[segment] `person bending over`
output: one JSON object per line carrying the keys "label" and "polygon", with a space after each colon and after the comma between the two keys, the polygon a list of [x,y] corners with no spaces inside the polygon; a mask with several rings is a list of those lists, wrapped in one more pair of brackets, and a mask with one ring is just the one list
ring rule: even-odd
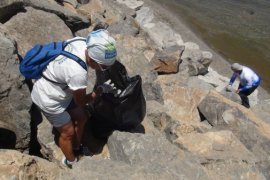
{"label": "person bending over", "polygon": [[[71,167],[77,160],[74,154],[73,150],[79,148],[83,132],[84,126],[88,118],[84,108],[86,104],[94,101],[102,93],[107,93],[113,91],[113,86],[110,84],[104,84],[95,92],[87,94],[86,90],[88,78],[87,71],[79,64],[73,60],[61,55],[60,55],[47,65],[47,67],[43,72],[42,77],[35,82],[31,94],[32,101],[39,107],[44,115],[53,126],[57,129],[60,134],[59,141],[59,146],[65,156],[61,162],[66,166]],[[108,33],[106,30],[99,30],[89,33],[86,39],[79,37],[67,40],[67,45],[64,50],[75,55],[84,61],[86,65],[96,70],[104,70],[114,64],[117,55],[115,41]]]}
{"label": "person bending over", "polygon": [[231,78],[228,87],[227,85],[227,90],[231,90],[232,85],[236,79],[237,78],[238,78],[240,82],[237,90],[236,91],[237,95],[238,93],[240,97],[242,102],[242,105],[248,108],[250,108],[250,106],[248,96],[255,91],[256,88],[260,85],[261,79],[255,72],[248,67],[241,65],[237,63],[233,63],[231,66],[232,71],[234,72]]}

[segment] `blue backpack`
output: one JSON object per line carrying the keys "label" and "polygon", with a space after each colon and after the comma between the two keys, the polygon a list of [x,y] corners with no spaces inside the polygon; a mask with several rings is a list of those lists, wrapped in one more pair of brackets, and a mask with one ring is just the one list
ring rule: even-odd
{"label": "blue backpack", "polygon": [[64,48],[70,43],[79,40],[85,41],[85,39],[75,39],[68,42],[63,41],[59,42],[54,42],[43,45],[38,44],[33,47],[26,53],[25,57],[21,60],[19,69],[20,69],[21,74],[27,79],[38,79],[41,77],[43,77],[48,80],[42,73],[43,71],[49,63],[57,57],[57,56],[62,55],[75,61],[79,64],[87,71],[87,66],[85,62],[75,55],[66,51],[64,51]]}

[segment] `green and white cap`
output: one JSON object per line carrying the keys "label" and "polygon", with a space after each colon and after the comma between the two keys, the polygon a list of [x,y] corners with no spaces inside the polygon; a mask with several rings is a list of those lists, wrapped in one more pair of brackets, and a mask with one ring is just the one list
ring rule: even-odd
{"label": "green and white cap", "polygon": [[116,43],[115,39],[110,36],[109,37],[108,31],[107,31],[103,29],[99,29],[101,30],[94,31],[88,34],[86,41],[88,54],[91,58],[92,59],[99,64],[109,66],[113,65],[116,59],[117,53],[116,47]]}

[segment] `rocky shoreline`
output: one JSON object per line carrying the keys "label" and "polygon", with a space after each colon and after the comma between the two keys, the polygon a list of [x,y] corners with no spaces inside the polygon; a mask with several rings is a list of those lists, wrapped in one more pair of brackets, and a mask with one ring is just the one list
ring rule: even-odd
{"label": "rocky shoreline", "polygon": [[[149,0],[142,1],[132,0],[93,0],[85,4],[80,4],[75,0],[66,0],[57,4],[54,0],[11,0],[0,3],[0,42],[2,46],[0,50],[0,72],[1,76],[0,97],[0,179],[124,179],[205,179],[270,179],[270,163],[270,130],[270,99],[265,97],[261,99],[257,92],[251,97],[252,109],[247,109],[239,104],[239,98],[237,94],[224,91],[224,87],[228,83],[229,65],[222,57],[214,52],[202,42],[187,28],[161,7]],[[70,169],[62,167],[60,162],[63,155],[57,144],[57,140],[52,127],[31,102],[30,95],[31,86],[20,74],[18,69],[19,59],[18,55],[23,56],[28,49],[34,44],[68,39],[77,36],[85,36],[92,30],[94,26],[100,24],[108,26],[108,30],[117,41],[118,59],[126,68],[130,77],[139,74],[142,78],[142,84],[147,106],[146,116],[140,127],[133,129],[128,132],[114,131],[106,141],[94,138],[91,133],[91,127],[89,123],[85,128],[84,143],[90,150],[93,156],[84,156]],[[95,81],[95,72],[89,70],[89,92],[93,88]],[[35,151],[40,153],[33,153],[33,143],[37,144]]]}
{"label": "rocky shoreline", "polygon": [[[153,0],[144,0],[145,4],[146,4],[150,7],[155,10],[157,18],[164,22],[167,22],[172,29],[181,34],[182,37],[185,42],[187,41],[196,42],[202,50],[203,49],[209,51],[213,54],[213,57],[214,61],[210,64],[210,67],[215,71],[222,76],[229,78],[230,78],[232,72],[230,68],[230,63],[220,54],[214,50],[205,43],[190,29],[188,27],[182,20],[176,17],[175,16],[169,9],[168,11],[168,7],[164,6]],[[259,100],[269,99],[270,97],[270,93],[261,87],[260,86],[258,96]]]}

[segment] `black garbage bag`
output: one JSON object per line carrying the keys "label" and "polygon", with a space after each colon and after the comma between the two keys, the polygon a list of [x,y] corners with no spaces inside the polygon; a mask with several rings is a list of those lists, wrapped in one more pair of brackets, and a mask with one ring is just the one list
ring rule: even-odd
{"label": "black garbage bag", "polygon": [[112,94],[103,94],[93,105],[92,116],[91,120],[93,133],[98,136],[108,136],[113,130],[128,131],[137,127],[143,120],[145,116],[146,110],[146,104],[142,89],[142,81],[141,76],[137,75],[133,77],[129,77],[125,68],[120,62],[116,61],[114,65],[109,69],[105,71],[96,71],[97,79],[95,88],[99,85],[110,79],[118,89],[121,89],[122,93],[117,98]]}

